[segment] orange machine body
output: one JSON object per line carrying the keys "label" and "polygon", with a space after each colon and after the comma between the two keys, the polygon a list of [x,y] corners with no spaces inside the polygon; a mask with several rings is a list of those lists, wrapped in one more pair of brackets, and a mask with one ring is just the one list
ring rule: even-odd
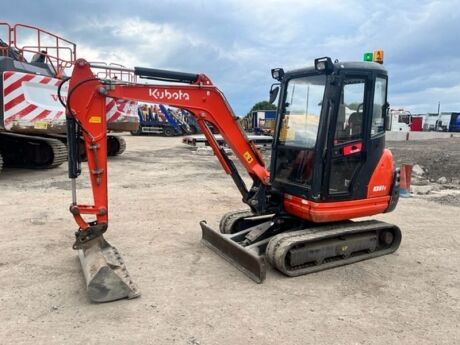
{"label": "orange machine body", "polygon": [[325,202],[316,202],[288,194],[284,194],[283,204],[286,211],[291,214],[303,219],[316,223],[333,222],[340,221],[383,213],[388,207],[390,199],[390,193],[393,182],[393,178],[394,164],[391,150],[385,149],[381,158],[377,166],[372,175],[367,188],[367,198],[363,199],[347,201]]}

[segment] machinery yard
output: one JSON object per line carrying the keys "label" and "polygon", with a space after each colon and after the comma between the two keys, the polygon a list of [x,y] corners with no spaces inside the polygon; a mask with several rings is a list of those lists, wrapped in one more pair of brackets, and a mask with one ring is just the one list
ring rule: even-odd
{"label": "machinery yard", "polygon": [[[66,164],[51,170],[4,169],[0,177],[0,216],[3,236],[0,245],[0,273],[2,277],[0,324],[0,343],[61,344],[65,343],[158,344],[279,344],[281,338],[285,344],[455,344],[460,338],[460,257],[457,252],[460,242],[459,222],[460,190],[460,138],[401,142],[388,142],[397,163],[419,164],[424,172],[414,182],[412,198],[401,198],[394,212],[373,217],[400,226],[403,238],[400,248],[393,254],[291,279],[270,268],[263,284],[258,285],[200,243],[201,233],[199,222],[204,219],[215,228],[224,213],[242,207],[241,196],[214,156],[182,144],[180,138],[124,136],[128,147],[124,154],[109,159],[109,190],[110,224],[106,237],[122,254],[142,294],[141,298],[101,304],[90,303],[77,254],[71,247],[74,240],[75,225],[68,211],[71,196]],[[88,201],[91,191],[87,177],[87,166],[83,164],[83,176],[78,181],[79,200]]]}

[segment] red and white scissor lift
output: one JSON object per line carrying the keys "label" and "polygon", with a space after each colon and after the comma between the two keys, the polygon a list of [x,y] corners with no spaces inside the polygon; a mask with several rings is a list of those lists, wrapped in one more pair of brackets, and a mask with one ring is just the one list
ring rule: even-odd
{"label": "red and white scissor lift", "polygon": [[[49,32],[29,25],[0,23],[0,88],[2,92],[0,99],[0,170],[4,163],[13,166],[33,168],[53,168],[63,163],[67,157],[65,142],[66,123],[64,107],[58,96],[58,87],[66,77],[66,69],[71,68],[76,59],[76,44]],[[125,131],[138,129],[137,104],[133,102],[117,102],[107,99],[107,114],[108,130]],[[108,140],[111,155],[123,153],[125,146],[124,140],[120,137],[109,135]],[[127,81],[134,77],[123,75],[121,72],[110,76]],[[60,92],[65,101],[68,84],[63,82]]]}

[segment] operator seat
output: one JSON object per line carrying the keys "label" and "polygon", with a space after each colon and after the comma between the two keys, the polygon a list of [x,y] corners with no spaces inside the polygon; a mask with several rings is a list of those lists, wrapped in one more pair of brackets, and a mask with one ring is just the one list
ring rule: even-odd
{"label": "operator seat", "polygon": [[349,137],[352,141],[354,139],[358,139],[361,137],[362,127],[363,113],[361,112],[353,112],[350,116],[348,120],[348,125]]}
{"label": "operator seat", "polygon": [[38,53],[35,54],[32,58],[31,63],[45,63],[46,58],[47,54],[47,52],[43,50]]}

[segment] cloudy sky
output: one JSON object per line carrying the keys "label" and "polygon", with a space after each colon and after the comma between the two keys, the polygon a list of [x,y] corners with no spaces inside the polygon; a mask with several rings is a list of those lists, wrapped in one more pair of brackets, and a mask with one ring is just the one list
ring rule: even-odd
{"label": "cloudy sky", "polygon": [[166,0],[57,1],[45,0],[38,1],[16,0],[2,8],[0,21],[33,25],[58,34],[77,43],[77,55],[92,61],[116,62],[130,67],[138,66],[204,73],[225,93],[236,114],[243,115],[258,101],[267,99],[271,83],[270,68],[277,67],[288,69],[312,65],[314,57],[327,56],[344,61],[361,60],[364,52],[383,48],[385,52],[385,65],[390,74],[389,101],[393,107],[403,107],[414,112],[435,112],[440,101],[442,111],[460,111],[460,0],[427,1],[421,0],[416,1],[300,0],[196,0],[192,1]]}

